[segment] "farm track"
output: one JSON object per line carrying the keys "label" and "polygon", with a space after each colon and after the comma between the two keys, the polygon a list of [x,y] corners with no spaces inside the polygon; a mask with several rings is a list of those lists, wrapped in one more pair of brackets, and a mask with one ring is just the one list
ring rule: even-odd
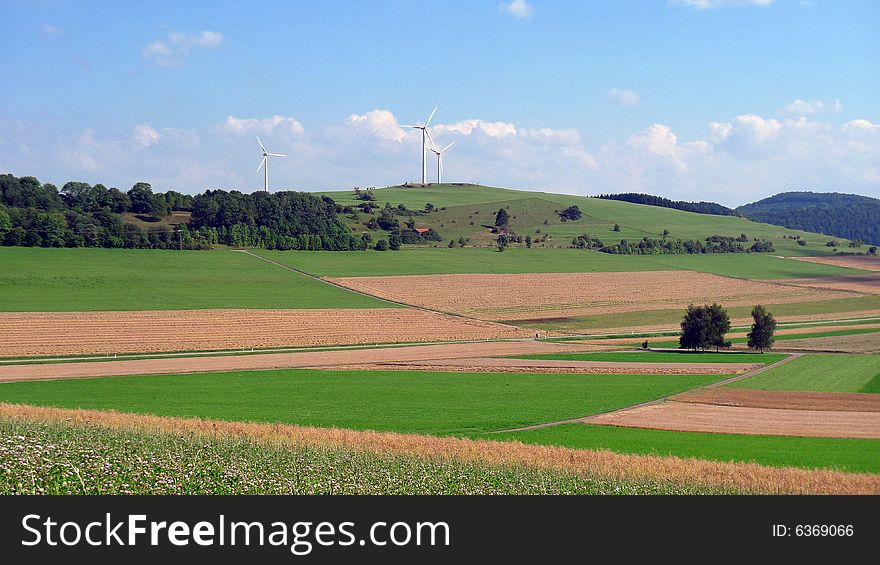
{"label": "farm track", "polygon": [[521,465],[530,468],[558,470],[587,476],[614,479],[646,479],[742,490],[754,493],[783,494],[880,494],[880,475],[876,474],[761,466],[753,463],[732,463],[647,455],[619,454],[604,450],[586,450],[505,442],[349,430],[164,417],[85,410],[75,410],[0,404],[0,417],[20,421],[48,422],[69,425],[96,425],[111,429],[132,429],[153,433],[194,434],[209,438],[236,438],[275,445],[283,444],[333,447],[368,453],[402,455],[498,465]]}
{"label": "farm track", "polygon": [[137,375],[190,373],[224,371],[264,370],[288,368],[328,368],[346,365],[470,357],[587,351],[591,348],[581,344],[560,344],[530,340],[520,340],[480,342],[366,349],[304,352],[298,353],[272,353],[237,356],[195,357],[41,364],[0,365],[0,382]]}

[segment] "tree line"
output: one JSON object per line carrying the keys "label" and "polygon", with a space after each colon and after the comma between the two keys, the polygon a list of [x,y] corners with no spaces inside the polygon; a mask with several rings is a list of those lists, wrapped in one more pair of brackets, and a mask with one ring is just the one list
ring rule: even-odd
{"label": "tree line", "polygon": [[[689,305],[680,325],[681,329],[679,340],[680,349],[703,350],[713,348],[717,351],[731,347],[731,342],[725,339],[725,335],[730,329],[730,320],[727,312],[721,305],[714,303],[710,305]],[[773,347],[776,321],[772,314],[768,312],[763,305],[755,305],[751,312],[753,323],[747,335],[747,347],[762,352]]]}
{"label": "tree line", "polygon": [[[272,249],[340,250],[364,249],[368,246],[361,238],[355,237],[337,217],[337,206],[332,199],[298,192],[289,192],[244,194],[236,191],[209,190],[195,197],[173,191],[154,193],[150,184],[139,182],[127,191],[79,182],[68,182],[59,190],[55,185],[41,182],[34,177],[16,177],[10,174],[0,175],[0,243],[9,246],[145,248],[205,248],[215,244],[262,247]],[[158,223],[155,228],[147,230],[131,222],[124,221],[122,214],[132,213],[144,220],[156,221],[174,211],[191,211],[191,221],[176,226]]]}
{"label": "tree line", "polygon": [[736,216],[740,215],[735,210],[716,203],[703,201],[699,202],[675,201],[665,198],[646,194],[634,193],[622,193],[620,194],[601,194],[595,198],[610,200],[614,200],[659,207],[671,208],[691,212],[703,214]]}
{"label": "tree line", "polygon": [[693,240],[644,238],[637,242],[630,242],[625,239],[614,245],[606,245],[600,240],[584,234],[572,240],[571,247],[596,249],[604,253],[628,255],[683,254],[747,253],[759,253],[776,251],[772,242],[756,239],[749,245],[750,240],[743,234],[737,238],[726,236],[715,235],[707,237],[705,241]]}

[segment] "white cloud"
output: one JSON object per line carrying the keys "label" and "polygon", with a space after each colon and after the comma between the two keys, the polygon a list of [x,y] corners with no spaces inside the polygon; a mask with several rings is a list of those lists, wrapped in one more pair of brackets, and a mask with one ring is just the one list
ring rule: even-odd
{"label": "white cloud", "polygon": [[770,6],[775,0],[670,0],[670,4],[682,5],[696,8],[701,10],[725,7],[730,6],[746,5],[763,6]]}
{"label": "white cloud", "polygon": [[[671,124],[656,123],[599,143],[589,143],[578,129],[559,129],[476,118],[439,124],[430,129],[438,145],[459,141],[444,161],[445,177],[451,181],[478,182],[521,189],[578,194],[609,192],[645,192],[677,199],[718,201],[732,206],[790,189],[836,190],[880,196],[880,123],[862,117],[839,123],[813,116],[766,117],[755,114],[741,114],[709,123],[703,135],[687,136]],[[43,180],[62,184],[71,179],[122,187],[146,178],[159,190],[175,189],[193,193],[216,187],[249,191],[260,188],[263,177],[254,171],[259,160],[258,147],[250,135],[257,133],[272,150],[288,156],[272,162],[272,189],[327,190],[358,186],[381,186],[419,179],[421,172],[420,132],[402,128],[390,110],[377,109],[306,129],[292,117],[240,118],[232,116],[202,129],[154,128],[144,122],[116,135],[98,128],[83,130],[59,143],[56,131],[0,119],[0,168],[20,175],[35,174]],[[436,162],[429,153],[429,179],[436,175]],[[17,140],[24,139],[42,151],[31,151]]]}
{"label": "white cloud", "polygon": [[513,1],[499,3],[499,11],[508,14],[517,18],[524,19],[529,17],[533,14],[533,9],[526,0],[511,0]]}
{"label": "white cloud", "polygon": [[223,33],[205,30],[200,33],[182,32],[169,29],[163,39],[158,39],[146,45],[143,50],[143,56],[148,60],[159,66],[177,66],[195,49],[213,49],[219,47],[223,42],[224,38]]}
{"label": "white cloud", "polygon": [[407,133],[404,129],[400,127],[395,117],[391,111],[382,109],[376,109],[363,114],[351,114],[346,120],[345,124],[356,131],[365,132],[380,138],[400,142],[405,138]]}
{"label": "white cloud", "polygon": [[222,125],[222,129],[227,132],[235,134],[250,133],[261,133],[267,135],[277,132],[291,134],[295,136],[299,136],[303,134],[305,130],[301,123],[294,118],[276,115],[269,118],[258,119],[256,118],[237,118],[233,116],[228,116]]}
{"label": "white cloud", "polygon": [[41,28],[41,32],[45,35],[56,35],[61,33],[61,29],[54,25],[48,24],[44,24]]}
{"label": "white cloud", "polygon": [[461,135],[468,136],[478,133],[485,135],[492,138],[500,138],[517,135],[517,129],[514,124],[505,122],[489,122],[478,119],[469,119],[449,124],[438,124],[431,128],[432,133],[436,132],[441,133],[455,133]]}
{"label": "white cloud", "polygon": [[613,99],[618,102],[621,106],[630,107],[638,106],[640,103],[640,97],[639,93],[631,89],[623,88],[613,88],[608,93],[609,98]]}
{"label": "white cloud", "polygon": [[808,101],[800,99],[795,99],[794,101],[787,105],[785,109],[788,113],[796,115],[813,115],[819,113],[825,108],[825,104],[821,101],[815,100]]}
{"label": "white cloud", "polygon": [[160,138],[160,134],[153,128],[147,124],[139,124],[134,128],[133,139],[135,145],[142,148],[148,147],[158,142]]}

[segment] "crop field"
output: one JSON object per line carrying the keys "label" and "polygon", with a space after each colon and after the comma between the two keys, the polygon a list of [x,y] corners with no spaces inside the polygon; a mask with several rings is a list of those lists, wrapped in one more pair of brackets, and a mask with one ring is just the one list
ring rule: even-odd
{"label": "crop field", "polygon": [[618,426],[645,429],[739,434],[871,439],[880,440],[880,412],[860,412],[845,410],[826,410],[788,409],[736,406],[707,403],[667,401],[660,403],[592,417],[584,421],[592,424]]}
{"label": "crop field", "polygon": [[778,281],[783,284],[835,291],[847,291],[865,294],[880,294],[880,274],[868,274],[864,275],[850,275],[831,277],[821,277],[806,279],[791,279]]}
{"label": "crop field", "polygon": [[[588,332],[595,333],[595,330],[626,330],[644,332],[678,328],[682,315],[682,309],[664,309],[608,314],[599,314],[587,316],[567,316],[556,319],[518,321],[516,325],[549,332]],[[788,322],[825,320],[830,321],[880,315],[880,297],[872,294],[831,300],[824,299],[780,304],[771,299],[764,304],[774,315],[778,321]],[[730,315],[732,323],[741,325],[750,323],[751,306],[730,306],[726,303],[722,303]]]}
{"label": "crop field", "polygon": [[[828,337],[811,337],[781,341],[780,348],[802,351],[829,352],[863,354],[873,354],[880,353],[880,333],[869,333],[865,334],[852,334]],[[874,390],[870,392],[880,392],[880,390]]]}
{"label": "crop field", "polygon": [[758,390],[753,389],[722,387],[715,387],[688,391],[673,397],[674,401],[727,406],[736,406],[790,410],[817,410],[863,412],[880,412],[880,395],[876,394],[851,393],[795,392]]}
{"label": "crop field", "polygon": [[270,371],[128,377],[4,383],[0,387],[0,402],[69,408],[107,409],[164,416],[197,417],[232,421],[275,422],[314,426],[414,433],[449,434],[475,433],[586,416],[685,391],[719,380],[720,376],[702,375],[663,376],[653,375],[593,375],[405,372],[401,371],[327,371],[295,369]]}
{"label": "crop field", "polygon": [[504,275],[431,275],[337,278],[329,279],[337,284],[379,297],[437,310],[452,312],[487,320],[527,321],[551,318],[685,308],[689,303],[717,301],[727,306],[743,306],[763,302],[781,303],[819,301],[832,297],[845,298],[853,295],[848,293],[776,285],[772,283],[726,278],[709,274],[678,271],[658,271],[629,273],[559,273]]}
{"label": "crop field", "polygon": [[426,341],[526,337],[530,332],[502,325],[405,308],[379,308],[375,309],[277,310],[212,310],[58,313],[0,313],[0,356],[16,356],[210,350]]}
{"label": "crop field", "polygon": [[619,352],[548,353],[542,354],[518,355],[517,358],[524,359],[557,360],[588,361],[662,363],[719,363],[770,364],[780,361],[788,356],[784,354],[760,353],[723,353],[701,352],[658,352],[654,351],[644,352],[623,352]]}
{"label": "crop field", "polygon": [[230,251],[188,251],[90,248],[59,249],[0,247],[0,312],[122,311],[227,308],[374,308],[389,307],[387,303],[340,289],[239,253]]}
{"label": "crop field", "polygon": [[806,262],[858,269],[873,271],[880,271],[880,258],[868,256],[859,256],[853,255],[851,256],[810,257],[799,257],[798,260]]}
{"label": "crop field", "polygon": [[99,426],[0,419],[0,495],[126,494],[208,494],[219,495],[242,494],[279,495],[400,494],[419,495],[460,494],[692,494],[735,491],[728,489],[646,480],[587,477],[560,470],[548,470],[536,466],[492,464],[405,455],[379,454],[337,447],[278,444],[240,438],[199,437],[189,433],[158,433],[154,430],[115,429]]}
{"label": "crop field", "polygon": [[772,391],[853,392],[877,392],[877,384],[880,380],[880,356],[872,355],[809,354],[750,378],[728,385],[729,387],[756,389]]}
{"label": "crop field", "polygon": [[577,423],[531,430],[491,435],[495,439],[520,441],[524,443],[565,447],[577,449],[609,449],[621,453],[684,457],[729,462],[754,462],[769,466],[835,469],[857,472],[880,473],[880,441],[865,439],[798,437],[794,436],[763,436],[723,433],[684,432],[591,425]]}
{"label": "crop field", "polygon": [[844,267],[799,261],[767,254],[650,255],[642,256],[613,255],[590,250],[566,249],[524,249],[510,248],[501,253],[494,249],[478,248],[462,248],[450,249],[443,248],[405,248],[398,252],[368,252],[280,251],[254,250],[257,254],[314,275],[324,277],[344,277],[437,274],[506,274],[529,273],[625,272],[642,271],[689,270],[737,278],[760,280],[769,279],[790,279],[861,274],[866,272]]}

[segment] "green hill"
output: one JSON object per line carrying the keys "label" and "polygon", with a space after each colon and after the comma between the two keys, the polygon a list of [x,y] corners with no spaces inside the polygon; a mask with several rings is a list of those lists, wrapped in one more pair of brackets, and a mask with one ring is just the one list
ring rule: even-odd
{"label": "green hill", "polygon": [[[772,242],[778,255],[792,256],[809,255],[827,255],[834,251],[825,245],[833,237],[752,221],[741,217],[709,215],[627,202],[570,195],[515,190],[466,184],[431,184],[426,186],[392,187],[373,190],[374,202],[381,208],[386,202],[394,206],[401,204],[412,210],[423,210],[429,202],[436,210],[428,214],[413,216],[417,227],[433,228],[443,236],[444,243],[450,239],[470,238],[472,244],[489,246],[495,240],[489,229],[499,208],[505,206],[510,217],[510,229],[523,236],[531,235],[533,239],[547,237],[538,247],[569,247],[572,238],[581,234],[588,234],[608,244],[617,244],[622,238],[632,242],[644,238],[660,238],[665,230],[669,230],[669,238],[703,240],[712,235],[737,237],[744,233],[750,240],[765,239]],[[367,228],[367,222],[378,214],[378,209],[371,214],[361,212],[343,217],[355,231],[372,231]],[[356,206],[364,202],[356,198],[354,191],[322,192],[343,206]],[[574,204],[584,213],[578,221],[563,221],[557,212]],[[381,230],[372,230],[374,239],[382,236]],[[615,224],[620,225],[620,231],[612,231]],[[799,245],[797,238],[802,239],[806,245]],[[408,218],[401,216],[401,223]]]}
{"label": "green hill", "polygon": [[880,244],[880,200],[859,195],[835,193],[786,192],[737,208],[738,212],[758,221],[850,239],[858,239],[874,245]]}

